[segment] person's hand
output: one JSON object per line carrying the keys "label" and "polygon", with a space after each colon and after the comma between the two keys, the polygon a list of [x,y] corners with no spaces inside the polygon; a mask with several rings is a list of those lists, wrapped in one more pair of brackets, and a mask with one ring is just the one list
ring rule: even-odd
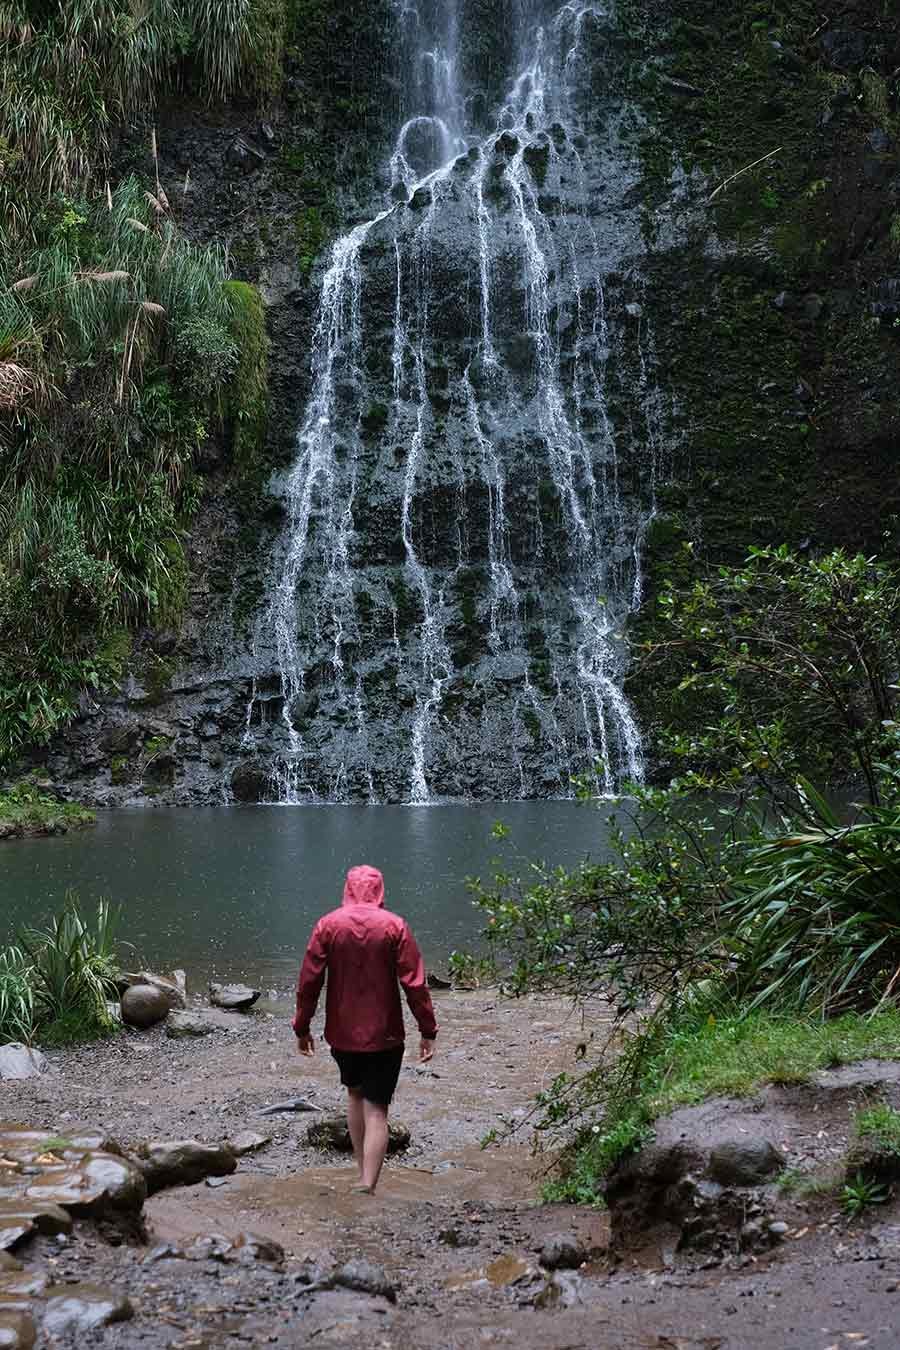
{"label": "person's hand", "polygon": [[311,1034],[297,1037],[297,1048],[300,1055],[307,1057],[312,1057],[315,1053],[315,1047],[313,1038]]}
{"label": "person's hand", "polygon": [[420,1041],[420,1051],[419,1062],[424,1063],[429,1062],[433,1058],[435,1051],[435,1040],[422,1037]]}

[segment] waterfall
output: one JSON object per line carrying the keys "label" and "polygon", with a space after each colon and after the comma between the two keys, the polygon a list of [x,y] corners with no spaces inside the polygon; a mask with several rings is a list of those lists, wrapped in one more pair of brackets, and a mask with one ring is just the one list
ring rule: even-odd
{"label": "waterfall", "polygon": [[385,201],[372,217],[336,240],[324,271],[311,356],[312,391],[298,432],[295,462],[277,489],[285,502],[285,525],[270,557],[267,593],[252,639],[255,676],[245,732],[244,748],[269,762],[279,800],[431,800],[440,796],[567,795],[573,777],[598,762],[605,791],[643,777],[641,736],[624,691],[623,625],[642,597],[640,554],[665,440],[649,332],[632,261],[640,252],[640,214],[627,195],[640,178],[633,150],[598,86],[613,20],[606,6],[577,0],[510,0],[506,89],[491,114],[466,77],[466,0],[394,0],[404,70],[401,124],[385,172]]}

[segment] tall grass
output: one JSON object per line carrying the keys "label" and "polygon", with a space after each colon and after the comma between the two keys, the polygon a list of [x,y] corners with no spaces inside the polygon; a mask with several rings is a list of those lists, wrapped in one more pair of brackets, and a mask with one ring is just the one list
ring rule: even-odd
{"label": "tall grass", "polygon": [[12,946],[0,951],[0,1044],[15,1042],[27,1043],[31,1040],[35,1025],[35,1007],[28,962],[25,952],[21,947]]}
{"label": "tall grass", "polygon": [[0,117],[11,171],[0,184],[0,196],[22,226],[27,224],[28,210],[20,195],[22,186],[46,195],[85,182],[108,152],[113,129],[126,115],[151,117],[158,97],[168,87],[188,79],[212,98],[226,97],[246,73],[260,88],[265,83],[254,75],[261,56],[256,35],[258,0],[144,0],[139,6],[120,0],[53,0],[39,7],[25,0],[0,0]]}

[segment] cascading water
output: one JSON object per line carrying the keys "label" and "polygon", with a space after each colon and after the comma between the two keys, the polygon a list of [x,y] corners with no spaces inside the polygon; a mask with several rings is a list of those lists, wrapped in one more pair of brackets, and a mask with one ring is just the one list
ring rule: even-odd
{"label": "cascading water", "polygon": [[288,519],[272,556],[268,598],[255,628],[253,701],[278,710],[276,718],[248,711],[245,746],[270,763],[280,800],[429,800],[438,795],[512,796],[568,793],[572,777],[598,761],[605,790],[642,778],[641,737],[624,693],[622,627],[641,594],[640,559],[662,439],[659,399],[648,368],[653,352],[630,259],[641,251],[638,209],[626,203],[640,173],[597,84],[613,20],[600,3],[509,0],[508,90],[487,124],[480,91],[466,86],[465,0],[396,0],[396,18],[405,71],[403,119],[391,157],[385,207],[335,242],[323,280],[312,354],[312,391],[297,439],[296,460],[283,485]]}

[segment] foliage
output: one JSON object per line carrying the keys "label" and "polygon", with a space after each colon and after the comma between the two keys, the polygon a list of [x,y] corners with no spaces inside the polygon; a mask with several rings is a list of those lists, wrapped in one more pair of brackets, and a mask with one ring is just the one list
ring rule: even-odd
{"label": "foliage", "polygon": [[670,689],[667,749],[676,758],[707,775],[710,783],[733,782],[751,775],[777,800],[781,786],[803,775],[838,783],[858,773],[873,805],[879,801],[876,765],[885,742],[885,724],[893,721],[896,702],[895,673],[900,667],[900,574],[890,565],[839,550],[821,558],[804,558],[784,547],[752,549],[743,568],[720,568],[685,585],[666,585],[658,601],[665,639],[646,647],[640,677],[658,681]]}
{"label": "foliage", "polygon": [[61,803],[47,793],[33,780],[25,779],[0,792],[0,838],[7,834],[53,833],[94,823],[95,817],[92,812],[74,803]]}
{"label": "foliage", "polygon": [[[536,1100],[534,1122],[540,1136],[576,1140],[557,1193],[579,1198],[625,1152],[639,1144],[655,1116],[709,1095],[744,1092],[763,1081],[799,1082],[816,1067],[851,1057],[900,1051],[900,738],[893,719],[900,591],[894,571],[876,561],[839,554],[803,560],[785,549],[753,550],[746,564],[669,590],[662,601],[668,624],[667,641],[652,648],[648,660],[678,665],[677,694],[699,702],[711,713],[703,730],[689,738],[675,729],[671,739],[688,770],[666,790],[638,789],[612,820],[613,862],[551,871],[532,865],[522,876],[500,874],[489,887],[473,881],[474,900],[486,917],[485,941],[507,992],[557,991],[582,1004],[600,999],[612,1007],[611,1031],[603,1043],[585,1038],[577,1071],[560,1075]],[[839,814],[801,772],[837,775],[850,764],[867,791],[864,806]]]}
{"label": "foliage", "polygon": [[868,1207],[886,1203],[889,1198],[889,1192],[887,1187],[858,1174],[854,1179],[844,1185],[842,1193],[842,1206],[848,1217],[854,1218],[859,1217]]}
{"label": "foliage", "polygon": [[0,124],[4,129],[4,172],[0,177],[0,218],[11,214],[22,228],[28,228],[27,193],[42,198],[83,185],[107,153],[115,125],[136,112],[151,113],[160,94],[177,83],[187,81],[212,98],[223,98],[245,79],[262,94],[276,93],[285,25],[284,0],[150,0],[138,8],[124,0],[0,0]]}
{"label": "foliage", "polygon": [[27,1043],[31,1038],[34,1029],[35,1017],[34,999],[29,978],[29,969],[26,955],[20,947],[13,946],[0,950],[0,1044],[15,1042]]}
{"label": "foliage", "polygon": [[28,976],[33,993],[36,1024],[41,1025],[44,1042],[85,1038],[109,1032],[114,1027],[106,1006],[107,1000],[116,996],[115,932],[119,915],[104,901],[99,902],[93,922],[84,917],[73,895],[69,895],[64,909],[45,930],[26,929],[19,940],[29,963]]}
{"label": "foliage", "polygon": [[181,535],[200,495],[192,461],[227,403],[224,391],[239,365],[224,259],[218,249],[197,247],[181,235],[161,183],[146,191],[131,177],[98,200],[54,199],[45,206],[30,247],[9,249],[0,265],[0,329],[15,334],[14,362],[20,373],[0,401],[0,764],[28,743],[44,743],[72,715],[79,688],[107,689],[122,675],[122,632],[144,621],[176,619],[187,581]]}
{"label": "foliage", "polygon": [[887,1154],[900,1157],[900,1112],[886,1104],[880,1103],[865,1109],[858,1113],[855,1123],[857,1136],[866,1142],[880,1154]]}

